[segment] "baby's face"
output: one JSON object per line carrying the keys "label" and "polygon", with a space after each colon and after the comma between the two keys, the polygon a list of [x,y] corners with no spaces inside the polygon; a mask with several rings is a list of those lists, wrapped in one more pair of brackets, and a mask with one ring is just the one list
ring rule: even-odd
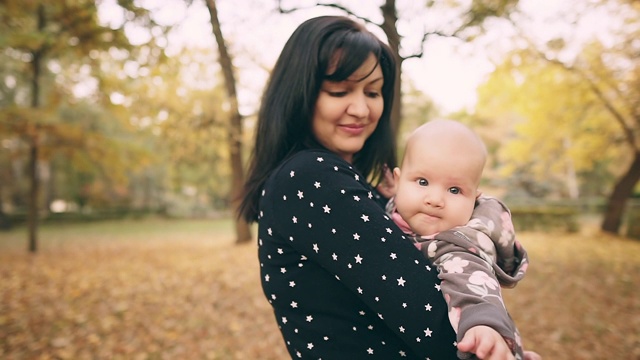
{"label": "baby's face", "polygon": [[429,235],[467,224],[473,211],[478,191],[477,191],[484,163],[478,160],[478,156],[466,150],[464,145],[449,143],[440,143],[436,142],[413,142],[408,148],[401,168],[394,169],[394,175],[396,186],[395,202],[399,213],[417,235]]}

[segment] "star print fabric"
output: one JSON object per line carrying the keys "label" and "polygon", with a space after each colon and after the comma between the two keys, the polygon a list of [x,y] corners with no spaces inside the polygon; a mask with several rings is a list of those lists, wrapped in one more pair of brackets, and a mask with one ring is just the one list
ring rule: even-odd
{"label": "star print fabric", "polygon": [[275,170],[266,183],[260,202],[258,245],[263,290],[274,311],[275,317],[291,357],[295,359],[456,359],[455,335],[447,316],[447,307],[440,289],[436,268],[409,242],[376,201],[374,191],[364,178],[347,163],[333,153],[320,150],[306,150],[295,155]]}

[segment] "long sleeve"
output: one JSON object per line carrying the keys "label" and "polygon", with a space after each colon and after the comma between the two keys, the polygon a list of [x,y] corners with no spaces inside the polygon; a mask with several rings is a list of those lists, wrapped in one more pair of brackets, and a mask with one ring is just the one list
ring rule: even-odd
{"label": "long sleeve", "polygon": [[522,357],[523,353],[519,334],[515,325],[507,311],[501,295],[501,285],[512,288],[524,276],[528,263],[526,252],[515,238],[509,212],[503,203],[493,198],[481,198],[468,225],[434,235],[435,239],[419,239],[422,252],[438,266],[442,290],[448,305],[450,318],[459,342],[469,328],[479,325],[488,325],[501,334],[514,353]]}
{"label": "long sleeve", "polygon": [[290,354],[297,358],[378,358],[455,359],[455,335],[448,321],[446,305],[441,294],[436,270],[404,236],[376,202],[372,189],[350,165],[331,153],[323,151],[304,151],[286,162],[271,176],[265,187],[260,203],[259,232],[259,252],[263,289],[272,306]]}

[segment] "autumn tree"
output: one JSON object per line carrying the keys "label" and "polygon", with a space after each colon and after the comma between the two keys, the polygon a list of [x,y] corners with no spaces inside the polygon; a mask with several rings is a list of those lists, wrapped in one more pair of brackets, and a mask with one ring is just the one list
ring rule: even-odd
{"label": "autumn tree", "polygon": [[[539,198],[553,196],[578,200],[582,194],[581,189],[586,188],[589,174],[606,166],[611,166],[620,155],[620,149],[611,145],[607,138],[615,136],[617,129],[604,111],[598,109],[596,99],[579,77],[540,60],[527,51],[517,51],[509,54],[506,61],[499,65],[479,89],[479,97],[475,117],[483,120],[491,130],[485,134],[488,145],[497,144],[495,154],[501,175],[515,187],[522,189],[532,197]],[[591,195],[602,195],[598,192]]]}
{"label": "autumn tree", "polygon": [[[426,42],[432,37],[453,37],[465,41],[470,41],[484,32],[484,25],[487,20],[508,16],[516,7],[518,0],[474,0],[469,2],[449,1],[402,2],[402,7],[394,0],[385,0],[380,7],[380,13],[373,18],[361,15],[362,11],[354,6],[336,2],[318,2],[313,6],[332,8],[359,19],[367,24],[381,29],[386,36],[388,43],[396,57],[396,71],[399,76],[395,84],[395,94],[392,112],[392,128],[397,135],[403,120],[402,101],[402,65],[404,61],[425,56],[424,49]],[[278,0],[278,6],[281,13],[289,13],[301,9],[296,7],[287,6],[288,1]],[[414,44],[404,40],[412,31],[417,31],[418,37],[413,36]]]}
{"label": "autumn tree", "polygon": [[[63,102],[72,103],[73,94],[65,92],[58,84],[59,77],[54,73],[64,66],[83,64],[91,69],[98,54],[111,48],[125,48],[130,45],[123,31],[124,23],[117,27],[112,28],[98,24],[96,2],[88,1],[28,1],[0,1],[0,47],[4,60],[14,64],[18,73],[12,79],[23,79],[28,85],[14,99],[0,110],[0,133],[26,145],[29,185],[28,214],[29,252],[37,252],[37,234],[41,187],[39,166],[54,153],[64,148],[89,149],[105,138],[98,134],[87,132],[84,126],[63,121],[58,110]],[[123,0],[118,2],[125,12],[130,12],[130,20],[146,18],[147,12],[139,8],[130,0]],[[111,148],[107,145],[99,148],[109,153]],[[19,82],[16,87],[23,85]]]}
{"label": "autumn tree", "polygon": [[[512,153],[522,155],[519,167],[536,162],[539,169],[557,170],[564,175],[569,195],[577,197],[576,172],[604,168],[616,177],[608,192],[608,198],[601,230],[618,234],[626,205],[640,179],[640,72],[638,37],[640,33],[640,3],[620,0],[588,4],[575,4],[565,16],[564,25],[574,24],[564,35],[548,39],[544,42],[536,41],[532,35],[521,30],[518,35],[524,49],[511,55],[485,87],[485,95],[479,103],[485,107],[502,99],[502,105],[518,113],[517,138],[512,144]],[[579,49],[572,48],[584,25],[579,19],[595,17],[611,19],[611,26],[601,31],[602,39],[595,37],[579,44]],[[498,82],[505,86],[498,90]],[[513,24],[519,28],[517,21]]]}

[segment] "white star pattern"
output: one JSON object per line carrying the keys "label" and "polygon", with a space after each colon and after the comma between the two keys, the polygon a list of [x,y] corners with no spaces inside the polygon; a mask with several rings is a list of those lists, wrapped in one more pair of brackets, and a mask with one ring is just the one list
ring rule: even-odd
{"label": "white star pattern", "polygon": [[432,335],[432,331],[428,328],[424,330],[425,336],[426,337],[431,337]]}
{"label": "white star pattern", "polygon": [[[434,348],[427,339],[433,338],[442,325],[438,322],[446,313],[448,307],[428,304],[437,293],[432,291],[436,279],[435,267],[424,266],[426,261],[418,259],[413,247],[395,245],[403,236],[380,204],[383,200],[367,183],[367,177],[338,157],[321,150],[305,150],[288,158],[270,177],[262,190],[259,206],[257,246],[263,291],[269,304],[277,311],[278,326],[294,359],[325,359],[340,358],[336,345],[337,339],[348,344],[363,357],[387,359],[409,356],[405,349],[413,347],[423,360],[442,351],[442,347]],[[391,318],[395,324],[393,328],[398,335],[398,341],[373,341],[385,327],[385,318]],[[320,317],[337,315],[336,306],[352,327],[336,328]],[[362,303],[354,307],[352,300],[344,301],[341,289],[350,289]],[[448,354],[455,356],[455,348]]]}

